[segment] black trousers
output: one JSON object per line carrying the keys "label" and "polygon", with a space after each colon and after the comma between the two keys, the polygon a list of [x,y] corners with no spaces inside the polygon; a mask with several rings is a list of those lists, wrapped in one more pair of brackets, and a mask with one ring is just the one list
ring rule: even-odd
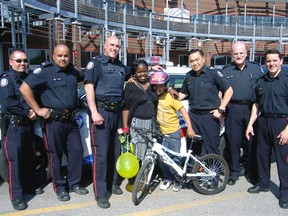
{"label": "black trousers", "polygon": [[250,171],[249,170],[251,169],[255,171],[256,163],[256,155],[252,153],[252,143],[253,145],[252,138],[249,142],[245,136],[245,132],[249,121],[251,110],[251,105],[245,105],[235,104],[229,103],[227,107],[227,115],[225,121],[225,129],[227,145],[229,150],[230,168],[232,178],[233,177],[238,177],[240,174],[240,147],[242,146],[243,150],[245,151],[244,154],[247,154],[247,166],[246,164],[247,175]]}
{"label": "black trousers", "polygon": [[260,116],[258,119],[258,127],[257,134],[258,138],[257,145],[257,160],[259,176],[259,180],[258,184],[260,187],[269,188],[270,175],[271,153],[272,148],[274,148],[278,172],[280,183],[280,197],[288,197],[288,160],[287,162],[288,156],[288,144],[283,145],[279,145],[279,140],[277,137],[281,132],[287,125],[287,118],[267,118]]}
{"label": "black trousers", "polygon": [[25,124],[21,125],[9,124],[6,137],[2,140],[3,144],[3,149],[5,158],[8,165],[8,175],[9,185],[10,199],[13,200],[18,199],[22,199],[22,194],[23,190],[27,189],[27,190],[33,187],[33,178],[35,167],[35,157],[33,145],[33,124]]}
{"label": "black trousers", "polygon": [[194,132],[197,134],[202,136],[203,138],[204,145],[202,145],[202,154],[212,153],[219,154],[220,154],[219,148],[220,140],[220,123],[218,119],[213,119],[211,114],[209,113],[201,115],[193,113],[194,112],[189,111],[189,114]]}
{"label": "black trousers", "polygon": [[50,156],[50,165],[54,190],[57,193],[61,192],[66,191],[66,182],[65,177],[61,172],[62,157],[63,153],[66,153],[67,159],[67,172],[68,170],[67,179],[68,187],[71,188],[75,185],[80,183],[82,174],[83,158],[83,149],[79,130],[79,126],[75,120],[73,122],[67,121],[61,121],[49,120],[46,124],[46,132],[44,136],[46,144],[46,147],[49,152]]}
{"label": "black trousers", "polygon": [[107,111],[103,108],[98,108],[98,110],[104,119],[104,124],[99,126],[92,124],[91,127],[92,152],[93,154],[93,188],[96,198],[105,198],[107,190],[111,190],[113,184],[117,184],[117,179],[116,162],[120,154],[120,143],[118,139],[117,129],[121,127],[121,110],[115,111]]}

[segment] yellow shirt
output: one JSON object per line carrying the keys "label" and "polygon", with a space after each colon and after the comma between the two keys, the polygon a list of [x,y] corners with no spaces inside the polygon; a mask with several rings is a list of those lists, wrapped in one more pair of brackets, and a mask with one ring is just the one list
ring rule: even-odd
{"label": "yellow shirt", "polygon": [[179,100],[175,99],[173,99],[171,95],[167,93],[165,93],[158,97],[157,117],[158,122],[159,120],[161,132],[164,134],[169,134],[179,130],[180,126],[179,121],[177,114],[177,111],[180,110],[183,105],[182,104]]}

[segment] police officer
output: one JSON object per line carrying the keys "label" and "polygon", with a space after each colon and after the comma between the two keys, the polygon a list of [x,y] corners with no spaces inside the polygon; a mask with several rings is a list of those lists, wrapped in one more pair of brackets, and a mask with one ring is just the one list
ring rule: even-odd
{"label": "police officer", "polygon": [[[204,144],[202,151],[202,154],[211,153],[219,154],[220,132],[220,125],[219,118],[224,111],[233,93],[232,87],[230,85],[220,72],[213,68],[209,68],[205,66],[205,59],[203,51],[199,49],[193,49],[188,52],[188,57],[192,70],[186,74],[182,87],[179,94],[180,101],[189,95],[189,115],[191,119],[193,129],[195,133],[203,136]],[[221,101],[219,95],[219,91],[223,91],[224,95]]]}
{"label": "police officer", "polygon": [[[243,139],[248,147],[243,149],[251,149],[252,142],[248,144],[245,138],[245,131],[249,120],[251,108],[252,107],[255,84],[258,78],[263,75],[260,65],[257,63],[246,60],[247,52],[245,44],[241,42],[237,42],[232,45],[232,54],[233,62],[229,64],[222,69],[222,73],[231,85],[233,89],[233,94],[232,98],[227,106],[225,124],[226,138],[231,163],[230,170],[230,177],[228,183],[230,185],[234,185],[239,178],[240,172],[240,149]],[[253,167],[251,155],[251,150],[248,150],[248,163],[247,168],[249,173],[249,165],[255,171],[258,167]],[[257,178],[248,174],[247,172],[247,177],[252,181]]]}
{"label": "police officer", "polygon": [[[34,70],[19,88],[25,99],[37,114],[45,119],[45,131],[44,135],[47,148],[50,154],[51,171],[54,190],[59,201],[66,201],[70,200],[70,196],[66,188],[66,182],[64,177],[60,170],[61,166],[61,161],[63,153],[67,153],[68,162],[67,167],[68,172],[67,179],[68,187],[70,192],[74,192],[81,195],[88,194],[87,190],[79,185],[82,173],[82,165],[83,151],[78,124],[74,118],[77,112],[77,83],[83,80],[84,76],[81,72],[77,71],[70,62],[70,49],[65,45],[59,45],[55,47],[53,54],[53,62],[49,62]],[[33,91],[40,95],[41,108],[35,98]]]}
{"label": "police officer", "polygon": [[9,63],[12,69],[3,73],[1,76],[0,86],[1,92],[0,98],[2,117],[2,124],[1,122],[3,149],[5,158],[8,164],[8,173],[10,197],[14,210],[23,210],[27,208],[27,203],[22,198],[22,194],[29,193],[34,195],[44,193],[41,188],[35,190],[32,185],[35,165],[35,156],[33,146],[33,121],[36,117],[35,113],[24,100],[19,90],[19,88],[22,82],[27,76],[26,71],[28,64],[27,54],[21,50],[13,50],[9,58]]}
{"label": "police officer", "polygon": [[85,79],[85,88],[88,105],[91,112],[92,125],[91,126],[91,131],[93,154],[93,187],[98,206],[102,208],[109,208],[110,204],[106,196],[107,189],[109,190],[114,194],[119,195],[123,193],[117,182],[117,174],[115,166],[117,160],[120,154],[120,145],[116,137],[117,133],[117,129],[121,127],[121,107],[124,82],[130,74],[130,69],[124,65],[116,58],[119,52],[119,39],[115,36],[111,36],[106,39],[104,49],[104,53],[91,60],[87,65]]}
{"label": "police officer", "polygon": [[250,135],[254,135],[253,124],[258,116],[258,128],[254,134],[258,136],[257,143],[257,162],[259,178],[256,185],[248,189],[248,192],[253,194],[261,192],[265,192],[269,191],[271,152],[271,148],[274,148],[280,183],[280,192],[279,207],[287,209],[288,207],[288,165],[287,161],[288,155],[288,127],[287,123],[288,115],[288,102],[287,98],[288,92],[288,77],[286,73],[281,72],[282,59],[281,54],[278,50],[273,49],[267,51],[265,54],[265,63],[268,69],[268,73],[259,78],[256,84],[256,101],[253,105],[249,122],[246,131],[246,136],[249,141]]}

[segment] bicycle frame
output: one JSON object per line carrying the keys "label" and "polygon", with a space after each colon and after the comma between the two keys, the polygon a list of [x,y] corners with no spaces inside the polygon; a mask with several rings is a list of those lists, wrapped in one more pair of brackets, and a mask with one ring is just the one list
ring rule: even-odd
{"label": "bicycle frame", "polygon": [[[217,172],[213,172],[205,166],[205,164],[200,161],[192,154],[192,150],[189,149],[188,152],[184,153],[179,153],[171,150],[157,142],[155,138],[153,138],[153,143],[154,143],[152,148],[151,151],[155,153],[159,156],[161,161],[175,170],[179,176],[184,177],[211,177],[215,177]],[[201,166],[205,172],[189,173],[187,173],[187,170],[188,162],[190,158],[196,163],[200,164]],[[179,167],[174,161],[166,152],[178,157],[186,158],[185,161],[183,168]],[[151,158],[151,154],[147,154],[146,158]]]}

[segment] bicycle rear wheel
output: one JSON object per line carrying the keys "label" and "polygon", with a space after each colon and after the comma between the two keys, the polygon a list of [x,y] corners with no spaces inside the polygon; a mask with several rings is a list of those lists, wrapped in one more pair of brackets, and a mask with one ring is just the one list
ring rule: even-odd
{"label": "bicycle rear wheel", "polygon": [[[221,156],[214,154],[209,154],[202,156],[199,160],[211,171],[216,173],[216,176],[210,177],[196,177],[196,179],[192,181],[197,191],[201,193],[201,194],[208,195],[216,194],[222,192],[226,187],[229,177],[229,167],[227,163]],[[199,163],[196,163],[193,168],[193,173],[206,172],[203,168]]]}
{"label": "bicycle rear wheel", "polygon": [[155,164],[153,160],[150,159],[146,160],[145,160],[141,168],[138,173],[135,181],[134,186],[132,193],[132,200],[135,205],[138,205],[146,196],[150,191],[151,188],[152,190],[152,186],[154,175],[153,171],[154,173]]}

